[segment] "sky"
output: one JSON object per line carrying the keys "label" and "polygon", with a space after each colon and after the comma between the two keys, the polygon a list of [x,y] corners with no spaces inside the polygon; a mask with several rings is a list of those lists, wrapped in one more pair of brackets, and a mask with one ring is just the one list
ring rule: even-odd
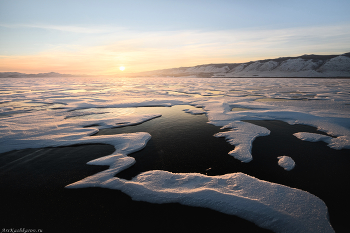
{"label": "sky", "polygon": [[[35,73],[56,72],[68,74],[119,75],[128,72],[139,72],[170,68],[183,67],[214,63],[237,63],[278,57],[297,56],[305,54],[342,54],[350,51],[350,0],[344,0],[180,0],[130,0],[126,1],[112,0],[0,0],[0,72],[12,72]],[[125,71],[120,71],[119,66],[125,66]]]}

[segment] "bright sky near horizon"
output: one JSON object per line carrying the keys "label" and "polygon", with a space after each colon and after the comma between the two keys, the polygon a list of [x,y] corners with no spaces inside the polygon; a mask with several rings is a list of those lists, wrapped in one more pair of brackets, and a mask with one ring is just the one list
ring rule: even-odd
{"label": "bright sky near horizon", "polygon": [[122,72],[118,67],[125,66],[125,72],[136,72],[213,63],[224,63],[245,62],[254,60],[306,54],[341,54],[350,51],[350,0],[291,0],[287,1],[267,0],[132,0],[125,1],[111,0],[62,0],[58,1],[48,0],[0,0],[0,72],[9,72],[14,71],[28,73],[53,72],[76,74],[118,74]]}

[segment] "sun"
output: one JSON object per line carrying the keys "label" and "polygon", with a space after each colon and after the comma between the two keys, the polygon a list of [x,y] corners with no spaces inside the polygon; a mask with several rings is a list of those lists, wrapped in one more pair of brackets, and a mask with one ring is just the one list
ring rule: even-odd
{"label": "sun", "polygon": [[122,72],[123,70],[124,72],[125,68],[124,66],[120,66],[119,68]]}

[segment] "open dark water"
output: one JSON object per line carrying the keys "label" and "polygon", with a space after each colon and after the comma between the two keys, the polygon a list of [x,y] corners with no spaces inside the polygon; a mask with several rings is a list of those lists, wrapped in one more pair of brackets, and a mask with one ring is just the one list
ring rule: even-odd
{"label": "open dark water", "polygon": [[[253,169],[249,174],[255,176],[260,179],[282,184],[310,192],[324,201],[328,207],[330,220],[331,224],[336,232],[349,232],[348,214],[347,213],[350,207],[350,194],[348,186],[350,175],[350,149],[337,150],[329,148],[325,142],[309,142],[300,140],[292,134],[299,132],[308,132],[322,134],[326,134],[313,127],[304,125],[293,125],[280,121],[246,121],[267,128],[272,132],[269,136],[256,138],[253,143],[252,152],[253,157],[252,166],[260,167],[262,169]],[[276,158],[281,155],[286,155],[292,157],[296,164],[295,168],[288,172],[277,166],[270,165],[277,162]]]}
{"label": "open dark water", "polygon": [[141,132],[146,132],[150,133],[152,137],[143,150],[129,155],[136,159],[136,163],[131,167],[116,175],[118,177],[126,179],[130,179],[140,173],[151,170],[164,170],[176,173],[182,173],[193,172],[211,175],[222,175],[234,171],[236,166],[242,166],[241,162],[228,155],[228,152],[235,148],[229,144],[222,138],[217,138],[212,136],[220,131],[220,127],[214,126],[207,123],[208,119],[205,115],[192,115],[181,110],[194,107],[189,106],[179,106],[166,107],[139,108],[142,112],[146,113],[149,111],[161,113],[161,117],[152,120],[139,125],[120,128],[106,129],[100,130],[97,135],[115,134]]}
{"label": "open dark water", "polygon": [[[268,232],[247,221],[204,208],[190,207],[177,204],[154,204],[132,201],[130,197],[118,191],[98,188],[76,189],[64,189],[64,186],[106,169],[108,167],[85,165],[88,161],[111,153],[115,150],[110,145],[85,145],[79,146],[56,148],[30,149],[9,152],[0,154],[0,181],[1,195],[0,204],[5,212],[1,227],[12,228],[40,228],[47,232],[122,232],[126,231],[187,232],[232,232]],[[214,138],[214,134],[220,131],[219,127],[208,124],[206,115],[191,115],[182,111],[190,106],[174,106],[172,107],[158,107],[138,108],[134,111],[142,113],[159,113],[163,116],[135,126],[101,130],[98,134],[111,134],[141,132],[149,132],[152,137],[143,150],[129,155],[136,159],[136,164],[118,174],[118,177],[129,179],[144,171],[159,169],[174,172],[196,172],[212,176],[236,172],[243,172],[261,179],[305,190],[321,198],[329,208],[331,223],[336,232],[347,232],[347,215],[343,213],[349,208],[347,181],[350,173],[348,167],[350,163],[349,150],[334,150],[329,148],[322,142],[315,143],[302,141],[292,135],[296,132],[308,132],[321,133],[313,127],[302,125],[292,125],[279,121],[248,121],[271,130],[271,135],[257,138],[253,144],[253,160],[249,163],[243,163],[226,154],[235,147],[225,142],[224,138]],[[277,165],[277,156],[288,155],[296,161],[296,167],[291,171],[286,171]]]}
{"label": "open dark water", "polygon": [[[328,135],[312,126],[302,125],[290,125],[284,122],[275,120],[261,121],[245,121],[267,128],[272,132],[269,136],[259,137],[254,141],[252,150],[253,160],[248,163],[243,163],[226,154],[235,148],[222,139],[213,137],[218,131],[218,127],[207,124],[207,118],[203,115],[190,116],[185,113],[180,114],[183,106],[174,106],[173,109],[179,109],[178,113],[174,115],[169,108],[161,112],[164,116],[136,126],[101,130],[98,134],[130,133],[144,131],[149,132],[152,136],[145,149],[130,155],[136,159],[136,164],[120,173],[116,177],[129,179],[145,171],[152,170],[165,170],[173,172],[196,172],[209,175],[221,175],[236,172],[242,172],[264,180],[285,185],[307,191],[321,198],[326,204],[329,209],[331,224],[337,232],[348,232],[347,215],[343,214],[350,208],[349,193],[347,185],[350,174],[350,149],[338,150],[331,149],[323,142],[309,142],[298,139],[293,134],[299,132],[308,132]],[[295,168],[291,171],[286,171],[277,164],[277,157],[284,155],[291,156],[296,163]]]}

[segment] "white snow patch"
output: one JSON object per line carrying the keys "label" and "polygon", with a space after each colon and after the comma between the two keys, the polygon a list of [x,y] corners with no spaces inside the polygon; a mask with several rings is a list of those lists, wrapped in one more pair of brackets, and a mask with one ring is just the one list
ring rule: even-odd
{"label": "white snow patch", "polygon": [[[76,120],[73,118],[64,119],[64,116],[56,116],[52,114],[52,112],[43,111],[19,115],[9,118],[2,118],[0,125],[1,141],[0,153],[14,150],[30,148],[38,148],[63,146],[69,144],[73,141],[77,143],[91,142],[91,140],[97,140],[97,143],[103,143],[103,140],[99,141],[94,136],[87,140],[86,137],[90,138],[90,135],[97,133],[99,129],[125,126],[139,124],[145,121],[161,116],[160,114],[152,114],[138,115],[132,114],[124,116],[118,116],[114,118],[100,119],[82,119]],[[88,126],[93,125],[92,127],[84,128],[84,126]]]}
{"label": "white snow patch", "polygon": [[243,162],[249,162],[253,159],[251,154],[252,144],[255,138],[259,136],[266,136],[270,134],[270,132],[268,129],[252,124],[240,121],[236,121],[228,124],[220,129],[225,129],[229,128],[233,130],[218,133],[213,136],[218,137],[224,137],[230,144],[235,146],[234,150],[230,151],[229,154],[230,155]]}
{"label": "white snow patch", "polygon": [[287,156],[279,156],[278,159],[279,159],[278,161],[278,165],[282,167],[286,170],[288,171],[292,170],[295,166],[295,162],[294,161],[291,157]]}
{"label": "white snow patch", "polygon": [[115,152],[113,156],[109,156],[91,162],[88,164],[110,165],[110,169],[99,173],[69,185],[65,188],[76,188],[99,187],[119,190],[131,196],[134,201],[146,201],[152,203],[180,203],[186,205],[204,207],[228,214],[235,215],[253,222],[260,227],[272,230],[276,232],[334,232],[328,221],[327,214],[327,208],[323,201],[308,192],[273,183],[263,181],[242,173],[235,173],[211,177],[196,173],[173,173],[165,171],[155,170],[142,173],[130,180],[122,179],[114,176],[122,170],[130,166],[135,161],[124,155]]}
{"label": "white snow patch", "polygon": [[[89,137],[89,139],[85,139],[85,143],[94,143],[101,142],[113,145],[115,147],[115,151],[113,154],[96,159],[88,162],[87,164],[92,165],[103,165],[110,166],[109,169],[105,170],[94,175],[77,182],[73,185],[69,185],[66,187],[71,187],[75,186],[75,188],[88,187],[101,187],[101,184],[107,182],[111,179],[113,179],[114,175],[129,167],[135,163],[135,159],[126,155],[140,150],[146,146],[147,141],[151,138],[150,134],[141,132],[141,133],[126,134],[112,135],[108,135]],[[70,144],[75,144],[75,142]]]}
{"label": "white snow patch", "polygon": [[330,144],[332,137],[325,135],[313,133],[303,132],[297,132],[299,133],[294,133],[293,135],[298,138],[305,141],[315,142],[319,141],[323,141]]}
{"label": "white snow patch", "polygon": [[314,133],[303,132],[299,132],[294,134],[293,135],[302,140],[307,141],[313,142],[322,141],[327,143],[330,148],[337,149],[337,150],[344,149],[350,149],[350,136],[347,135],[343,136],[339,136],[335,138],[325,135],[318,134]]}

